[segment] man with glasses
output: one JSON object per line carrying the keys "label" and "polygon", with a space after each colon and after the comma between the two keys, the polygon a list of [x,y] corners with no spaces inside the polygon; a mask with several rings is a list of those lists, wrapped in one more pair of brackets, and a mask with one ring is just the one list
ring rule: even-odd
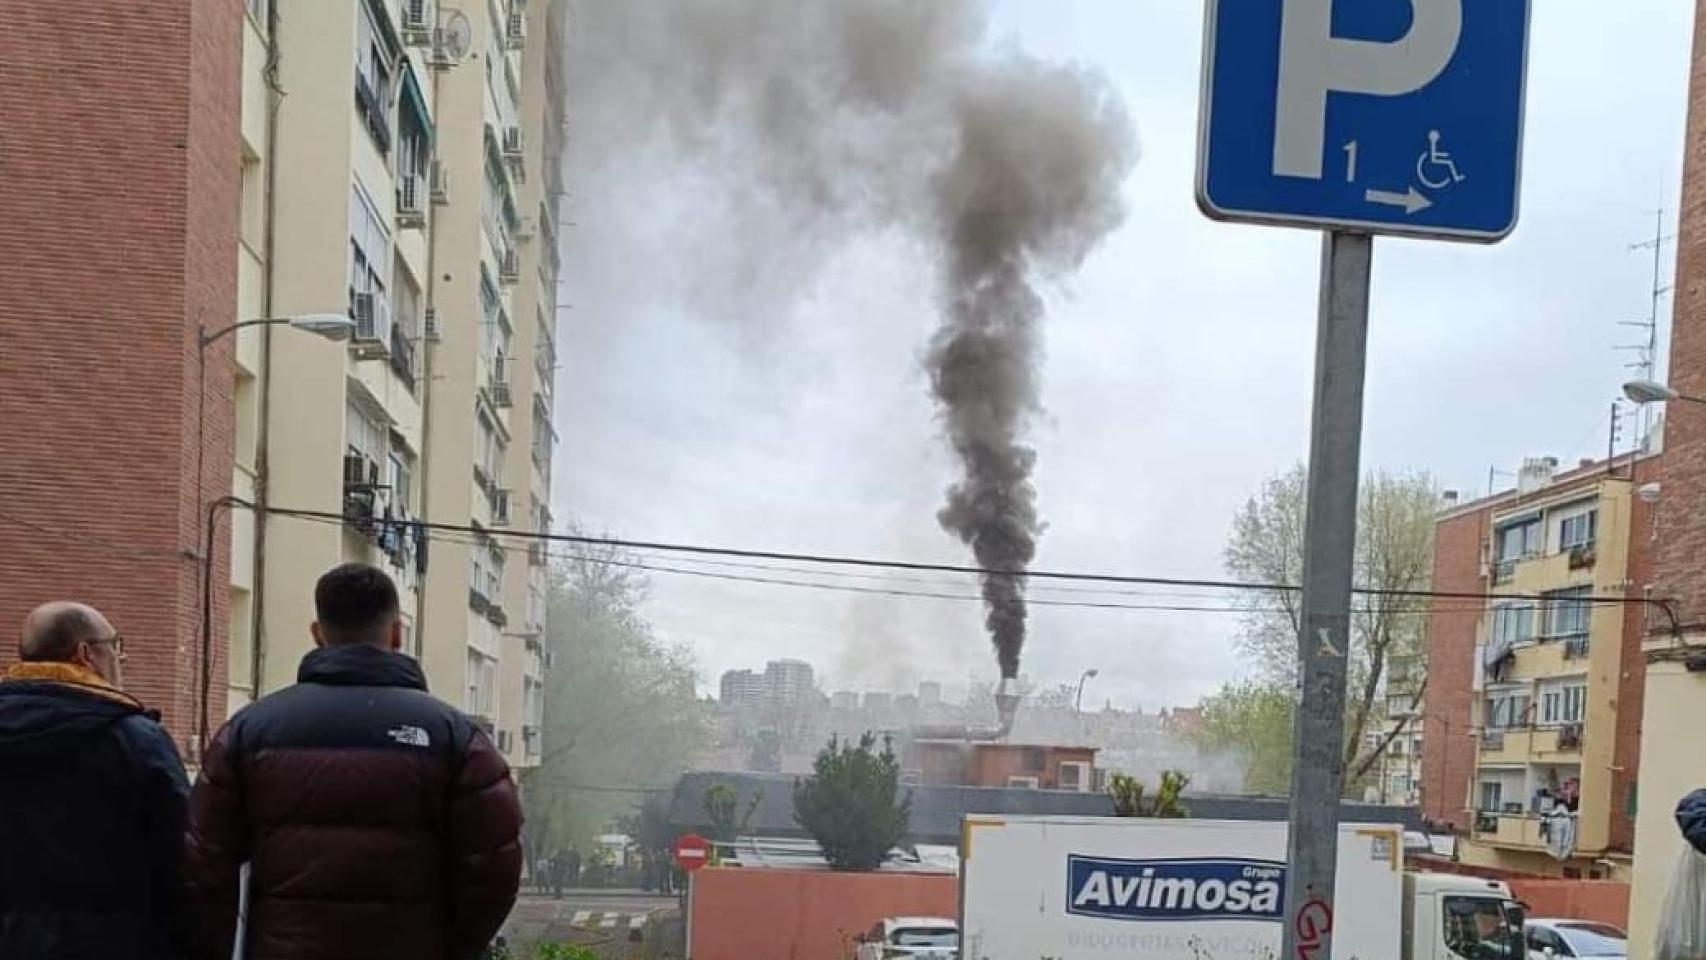
{"label": "man with glasses", "polygon": [[0,956],[52,960],[92,957],[161,960],[180,957],[188,945],[181,867],[188,784],[177,749],[154,715],[121,689],[125,642],[99,610],[80,603],[54,602],[35,608],[25,620],[18,649],[19,661],[0,681],[0,907]]}

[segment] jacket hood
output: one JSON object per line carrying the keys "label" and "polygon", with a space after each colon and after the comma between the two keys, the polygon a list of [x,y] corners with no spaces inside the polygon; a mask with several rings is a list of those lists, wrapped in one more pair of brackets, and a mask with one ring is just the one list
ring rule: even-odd
{"label": "jacket hood", "polygon": [[337,686],[405,687],[425,691],[427,687],[424,673],[414,659],[399,653],[364,644],[317,648],[306,655],[301,662],[298,673],[298,682]]}
{"label": "jacket hood", "polygon": [[1690,793],[1679,802],[1675,814],[1678,825],[1685,839],[1700,853],[1706,854],[1706,789],[1699,789]]}
{"label": "jacket hood", "polygon": [[50,755],[69,756],[88,738],[103,734],[114,725],[129,717],[145,714],[141,705],[111,696],[108,691],[50,680],[10,679],[0,682],[0,761],[33,759]]}

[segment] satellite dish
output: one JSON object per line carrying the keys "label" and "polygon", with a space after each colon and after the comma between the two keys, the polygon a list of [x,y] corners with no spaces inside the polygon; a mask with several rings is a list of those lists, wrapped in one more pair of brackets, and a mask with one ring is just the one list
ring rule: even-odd
{"label": "satellite dish", "polygon": [[467,57],[471,49],[473,41],[472,26],[466,14],[459,10],[451,9],[446,12],[437,33],[437,52],[441,61],[451,65],[459,63]]}

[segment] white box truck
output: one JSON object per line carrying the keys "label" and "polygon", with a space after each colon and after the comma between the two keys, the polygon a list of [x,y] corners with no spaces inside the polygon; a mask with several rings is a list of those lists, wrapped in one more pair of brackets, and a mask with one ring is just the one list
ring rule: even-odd
{"label": "white box truck", "polygon": [[[1286,824],[1282,822],[978,816],[965,819],[961,855],[961,960],[1278,960],[1284,919]],[[1404,874],[1401,827],[1394,825],[1345,824],[1340,827],[1337,892],[1332,917],[1333,958],[1304,953],[1298,960],[1524,960],[1521,911],[1503,884],[1466,877]],[[1322,903],[1299,918],[1300,931],[1328,920]]]}

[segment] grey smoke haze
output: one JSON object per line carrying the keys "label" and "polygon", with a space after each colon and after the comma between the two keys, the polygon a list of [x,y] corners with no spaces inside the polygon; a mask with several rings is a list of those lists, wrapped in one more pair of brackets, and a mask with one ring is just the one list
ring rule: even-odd
{"label": "grey smoke haze", "polygon": [[[711,229],[734,234],[701,237],[694,262],[647,267],[674,271],[704,319],[728,321],[759,350],[787,349],[754,331],[773,332],[809,291],[828,256],[860,234],[898,234],[936,263],[941,324],[924,357],[947,441],[964,469],[937,516],[942,527],[969,545],[980,566],[1022,572],[1033,558],[1040,529],[1026,430],[1035,412],[1044,305],[1036,286],[1066,278],[1122,217],[1118,191],[1136,156],[1124,109],[1097,74],[1040,62],[1014,50],[991,56],[983,47],[985,5],[967,0],[602,0],[577,5],[578,33],[601,41],[576,47],[570,65],[571,153],[579,140],[630,177],[687,176],[720,214]],[[999,575],[985,578],[986,621],[1004,677],[1017,676],[1026,623],[1023,576]],[[692,235],[707,226],[678,220],[670,228]],[[645,285],[644,269],[630,283]]]}

